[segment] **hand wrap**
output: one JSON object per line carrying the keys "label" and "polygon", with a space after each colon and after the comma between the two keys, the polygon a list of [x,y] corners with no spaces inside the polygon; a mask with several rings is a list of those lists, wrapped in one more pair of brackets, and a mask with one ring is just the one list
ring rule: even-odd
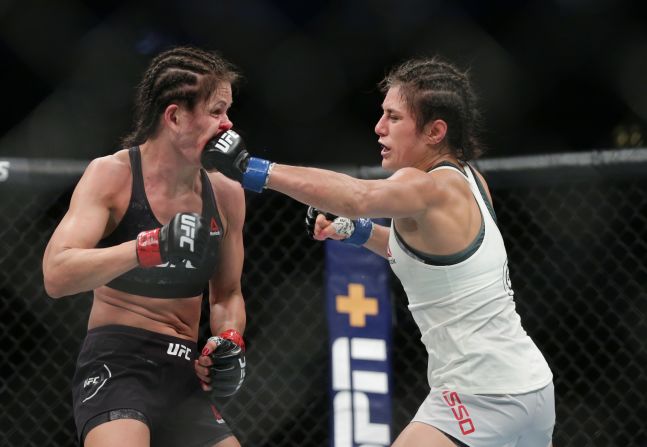
{"label": "hand wrap", "polygon": [[305,226],[306,232],[311,239],[315,239],[314,236],[314,231],[316,224],[316,219],[319,214],[323,214],[326,219],[330,221],[334,221],[338,216],[334,215],[335,214],[325,212],[311,206],[309,206],[306,213],[305,222]]}
{"label": "hand wrap", "polygon": [[345,217],[340,217],[331,213],[322,211],[310,206],[307,211],[305,221],[306,231],[310,238],[314,239],[314,230],[318,214],[323,214],[326,219],[332,222],[336,234],[346,237],[340,241],[342,242],[360,246],[366,243],[372,234],[373,227],[373,223],[370,219],[364,218],[360,218],[355,220]]}

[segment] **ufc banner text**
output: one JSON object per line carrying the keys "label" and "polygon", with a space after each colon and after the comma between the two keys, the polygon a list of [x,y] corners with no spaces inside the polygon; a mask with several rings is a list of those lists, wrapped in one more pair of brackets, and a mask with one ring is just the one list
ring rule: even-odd
{"label": "ufc banner text", "polygon": [[389,281],[390,271],[386,260],[364,249],[334,241],[326,241],[326,291],[329,332],[329,350],[331,369],[330,395],[331,403],[331,426],[330,447],[387,446],[391,444],[391,310]]}

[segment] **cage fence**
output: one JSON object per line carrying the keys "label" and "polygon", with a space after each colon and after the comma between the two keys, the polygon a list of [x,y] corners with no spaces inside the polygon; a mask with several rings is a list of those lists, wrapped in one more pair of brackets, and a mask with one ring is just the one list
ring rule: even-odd
{"label": "cage fence", "polygon": [[[647,150],[637,150],[482,160],[478,165],[489,181],[499,225],[506,242],[517,308],[526,329],[546,356],[555,376],[557,418],[554,439],[555,446],[647,446]],[[243,446],[326,446],[330,443],[329,374],[325,297],[323,245],[307,238],[302,225],[306,207],[273,191],[248,195],[243,286],[247,309],[248,378],[238,395],[222,402],[222,411]],[[0,185],[0,312],[1,316],[0,446],[75,445],[75,430],[72,417],[70,382],[92,299],[90,292],[52,301],[43,291],[41,262],[44,249],[55,226],[67,210],[72,190],[83,164],[50,162],[46,171],[38,161],[11,160],[22,169]],[[417,329],[406,307],[406,297],[395,276],[392,281],[393,327],[393,434],[403,430],[426,394],[426,354]],[[384,174],[376,168],[346,169],[360,177],[378,177]],[[201,343],[208,335],[206,299],[201,326]]]}

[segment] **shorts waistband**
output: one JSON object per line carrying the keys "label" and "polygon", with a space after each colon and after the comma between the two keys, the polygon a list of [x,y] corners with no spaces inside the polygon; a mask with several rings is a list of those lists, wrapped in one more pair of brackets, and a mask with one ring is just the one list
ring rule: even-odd
{"label": "shorts waistband", "polygon": [[198,347],[196,341],[147,330],[142,328],[132,326],[120,325],[105,325],[89,329],[87,333],[86,339],[91,339],[105,335],[121,335],[138,338],[138,339],[152,343],[159,343],[163,344],[170,343],[176,343],[186,345],[195,350]]}

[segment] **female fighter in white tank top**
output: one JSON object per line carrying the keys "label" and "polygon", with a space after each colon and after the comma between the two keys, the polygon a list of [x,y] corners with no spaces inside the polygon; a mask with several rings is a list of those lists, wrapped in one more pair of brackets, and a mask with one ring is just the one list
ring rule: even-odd
{"label": "female fighter in white tank top", "polygon": [[552,381],[552,373],[542,354],[522,327],[513,299],[513,292],[508,273],[507,255],[502,237],[490,209],[487,205],[471,170],[466,166],[465,175],[453,166],[442,166],[435,169],[453,169],[467,181],[482,215],[481,232],[471,246],[452,260],[426,256],[406,246],[392,224],[389,239],[389,261],[394,272],[399,278],[408,297],[409,308],[419,328],[429,356],[428,367],[428,380],[431,387],[455,389],[474,394],[518,394],[540,389]]}

